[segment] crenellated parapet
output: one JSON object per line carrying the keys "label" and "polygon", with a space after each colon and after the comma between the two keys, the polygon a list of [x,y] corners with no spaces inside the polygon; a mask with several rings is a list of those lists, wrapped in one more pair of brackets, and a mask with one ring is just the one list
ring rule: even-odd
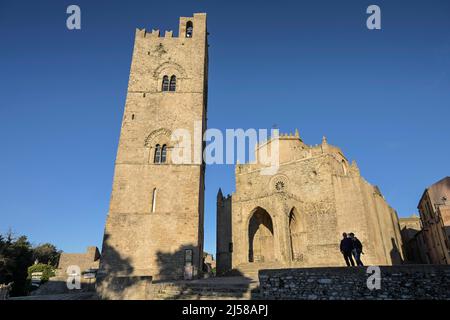
{"label": "crenellated parapet", "polygon": [[158,40],[171,39],[193,39],[203,35],[204,33],[202,32],[196,32],[198,27],[202,31],[201,29],[206,23],[206,13],[196,13],[191,17],[180,17],[179,22],[179,26],[178,35],[174,36],[173,30],[165,30],[163,34],[159,29],[153,29],[150,31],[148,31],[144,28],[140,29],[136,29],[136,38],[143,38],[150,39],[157,38]]}

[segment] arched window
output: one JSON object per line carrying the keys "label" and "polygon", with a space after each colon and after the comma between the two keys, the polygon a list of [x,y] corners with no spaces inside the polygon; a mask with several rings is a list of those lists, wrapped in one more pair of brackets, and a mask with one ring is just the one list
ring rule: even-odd
{"label": "arched window", "polygon": [[186,24],[186,38],[191,38],[193,34],[193,25],[192,21],[188,21]]}
{"label": "arched window", "polygon": [[166,162],[167,150],[167,146],[165,144],[162,146],[161,159],[161,163],[165,163]]}
{"label": "arched window", "polygon": [[167,75],[166,74],[163,78],[162,85],[162,91],[168,91],[169,89],[169,79]]}
{"label": "arched window", "polygon": [[176,76],[174,75],[172,75],[170,79],[169,91],[176,91]]}
{"label": "arched window", "polygon": [[152,212],[153,214],[156,210],[156,201],[157,189],[155,188],[153,189],[152,198]]}
{"label": "arched window", "polygon": [[154,163],[161,163],[161,147],[158,143],[155,148],[154,161]]}
{"label": "arched window", "polygon": [[347,175],[347,168],[346,164],[344,160],[341,161],[341,162],[343,170],[344,175]]}

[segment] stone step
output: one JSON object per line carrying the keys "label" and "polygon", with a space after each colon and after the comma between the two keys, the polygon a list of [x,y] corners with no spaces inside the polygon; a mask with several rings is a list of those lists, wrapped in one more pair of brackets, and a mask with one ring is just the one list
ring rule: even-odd
{"label": "stone step", "polygon": [[227,288],[231,289],[233,288],[237,289],[258,286],[258,283],[252,283],[248,282],[250,283],[243,283],[229,284],[225,283],[209,284],[194,283],[190,284],[166,284],[162,285],[158,284],[153,284],[152,287],[155,288],[161,288],[165,289],[176,288],[192,288],[213,289]]}
{"label": "stone step", "polygon": [[183,295],[178,297],[168,296],[163,296],[157,297],[154,299],[161,300],[247,300],[251,299],[253,300],[260,299],[259,297],[241,296],[243,297],[231,296],[214,296],[194,295]]}
{"label": "stone step", "polygon": [[219,299],[217,300],[236,299],[256,299],[259,295],[259,282],[243,277],[216,277],[218,278],[213,278],[189,281],[181,281],[154,283],[152,286],[153,299],[167,299],[210,300]]}
{"label": "stone step", "polygon": [[279,269],[288,268],[290,267],[286,265],[279,262],[266,262],[262,263],[244,263],[237,266],[232,270],[225,275],[234,276],[242,276],[253,279],[257,279],[258,277],[258,271],[262,269]]}
{"label": "stone step", "polygon": [[203,293],[194,293],[172,294],[158,294],[153,296],[153,299],[158,300],[223,300],[228,299],[239,300],[260,299],[261,297],[260,292],[246,292],[241,294],[225,293],[212,292],[207,294]]}

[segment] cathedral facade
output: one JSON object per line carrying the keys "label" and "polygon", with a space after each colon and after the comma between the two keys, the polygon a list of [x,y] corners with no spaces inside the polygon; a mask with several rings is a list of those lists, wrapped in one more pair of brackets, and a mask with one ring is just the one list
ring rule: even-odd
{"label": "cathedral facade", "polygon": [[[224,196],[220,190],[217,197],[217,274],[223,274],[232,269],[238,270],[254,263],[256,268],[292,267],[343,266],[345,263],[339,248],[343,232],[353,232],[364,245],[364,254],[361,259],[368,265],[385,265],[400,264],[402,260],[400,231],[397,214],[387,203],[378,188],[369,184],[361,175],[355,162],[350,163],[339,148],[329,144],[324,137],[320,145],[312,146],[304,144],[297,130],[295,134],[283,135],[278,138],[280,167],[275,175],[265,175],[260,171],[265,168],[260,164],[238,164],[235,169],[236,190],[231,196]],[[272,149],[273,139],[257,146],[257,153],[262,148]]]}

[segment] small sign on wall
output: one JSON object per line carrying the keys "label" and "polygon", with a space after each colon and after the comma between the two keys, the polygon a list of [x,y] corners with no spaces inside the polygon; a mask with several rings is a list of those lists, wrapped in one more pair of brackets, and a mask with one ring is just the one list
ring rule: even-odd
{"label": "small sign on wall", "polygon": [[184,279],[187,280],[192,280],[193,276],[193,266],[191,265],[186,265],[184,268]]}
{"label": "small sign on wall", "polygon": [[185,265],[192,264],[193,260],[193,250],[191,249],[186,249],[185,252]]}
{"label": "small sign on wall", "polygon": [[193,258],[193,250],[191,249],[186,249],[185,252],[185,256],[184,275],[184,279],[187,280],[191,280],[193,277],[193,264],[192,266]]}
{"label": "small sign on wall", "polygon": [[33,272],[31,275],[31,285],[34,286],[38,287],[40,286],[43,273],[44,272]]}

